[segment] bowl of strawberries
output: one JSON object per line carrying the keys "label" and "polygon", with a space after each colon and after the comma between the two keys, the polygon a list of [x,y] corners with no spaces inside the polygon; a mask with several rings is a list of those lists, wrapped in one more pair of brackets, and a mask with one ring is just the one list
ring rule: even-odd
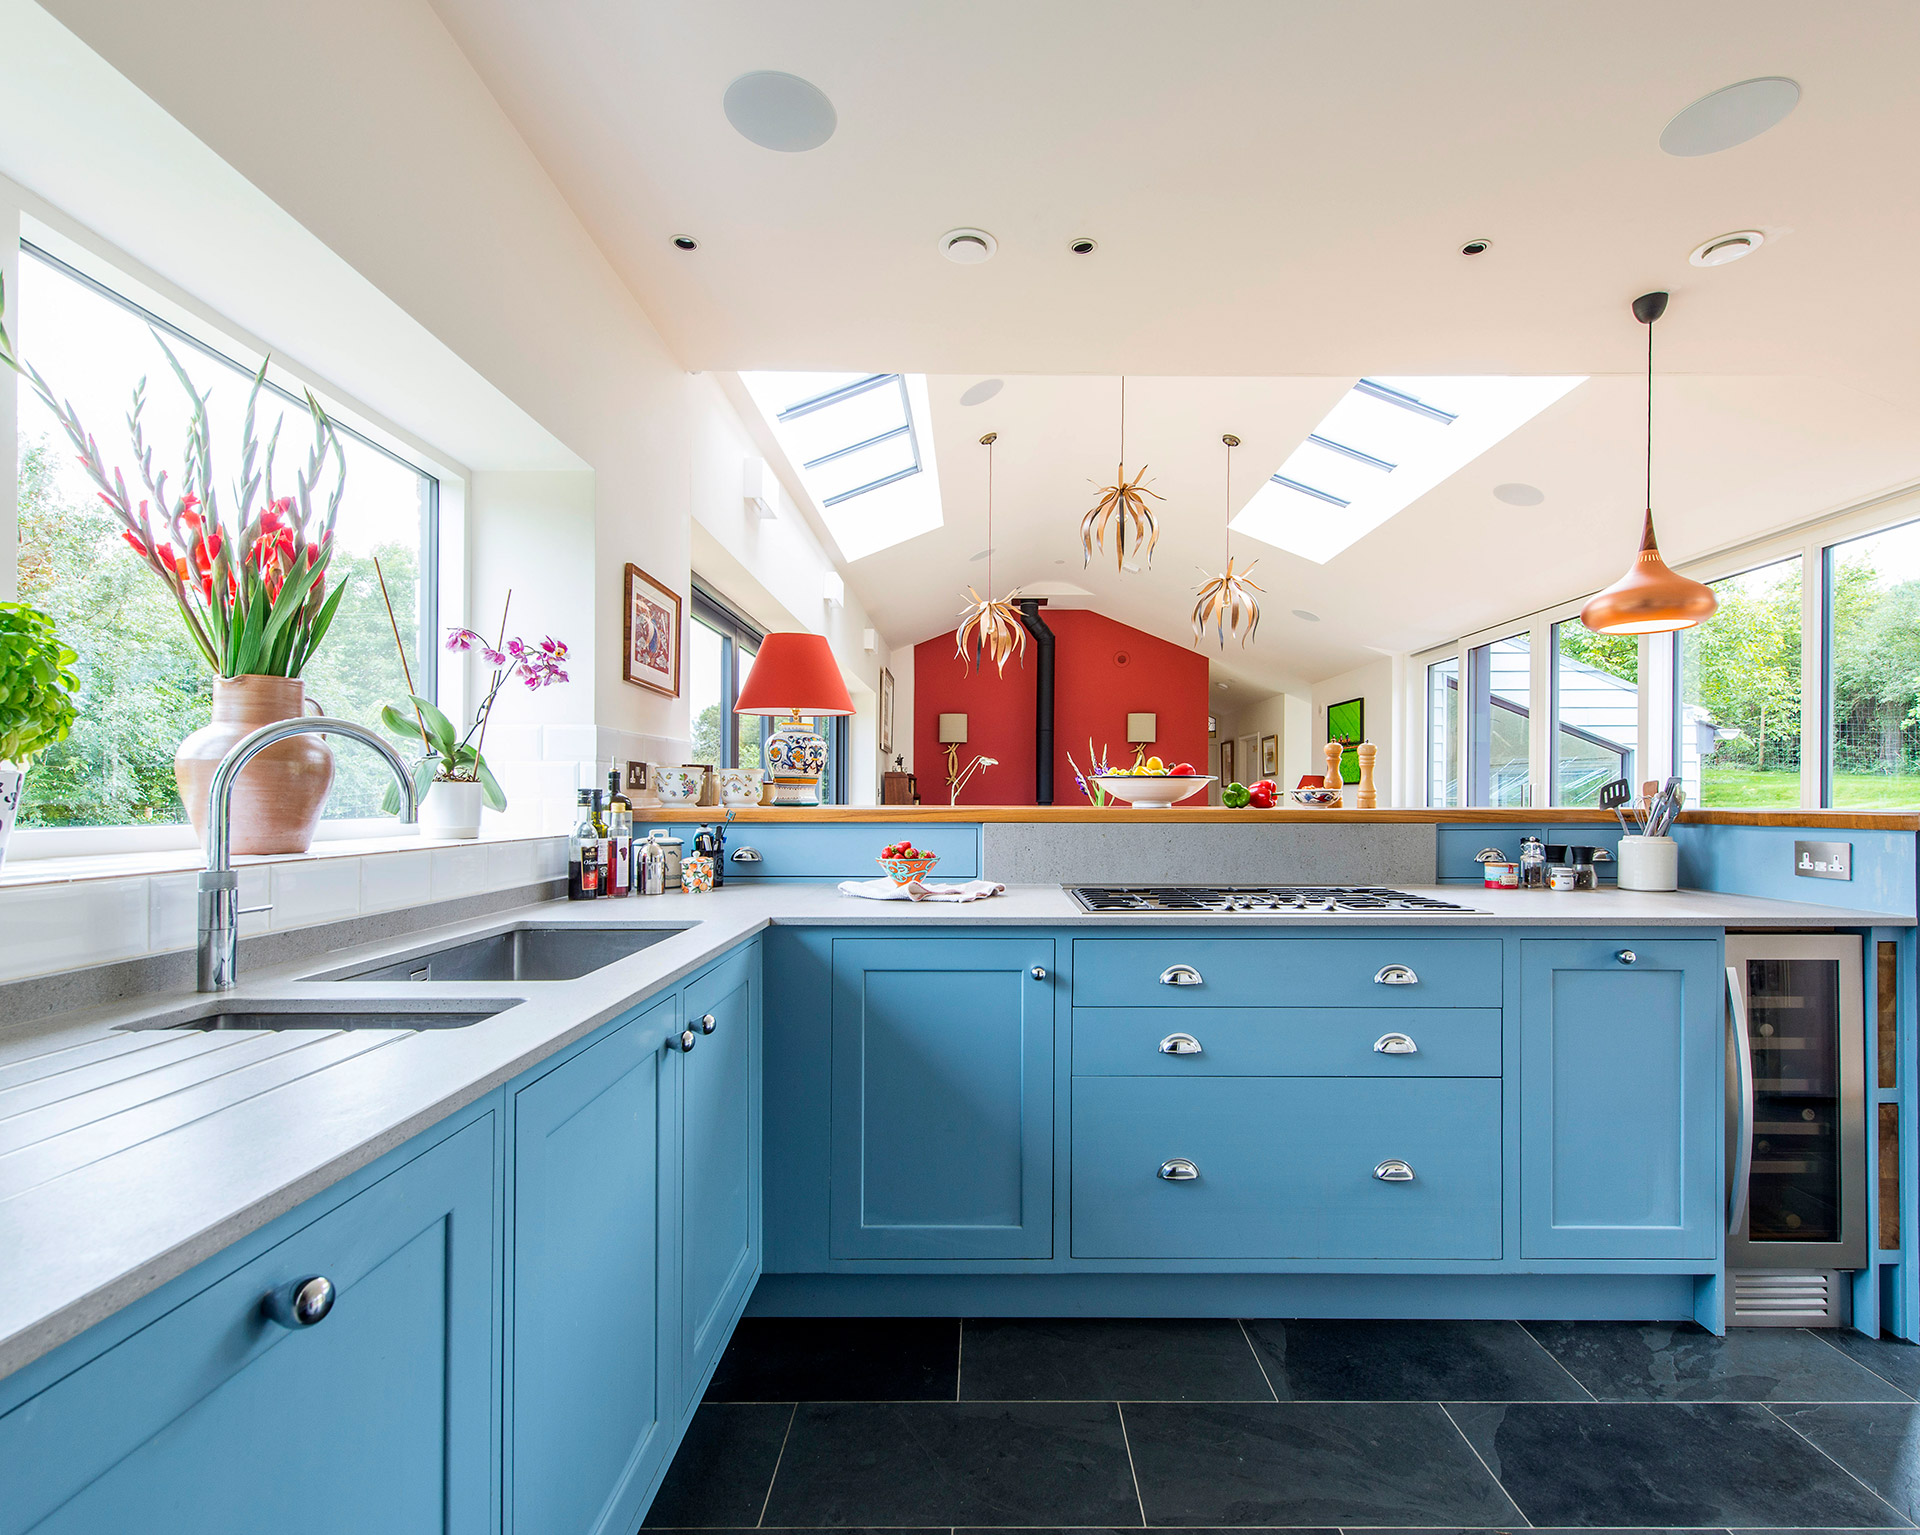
{"label": "bowl of strawberries", "polygon": [[896,885],[904,885],[927,875],[937,862],[938,855],[918,849],[908,840],[887,845],[878,861]]}

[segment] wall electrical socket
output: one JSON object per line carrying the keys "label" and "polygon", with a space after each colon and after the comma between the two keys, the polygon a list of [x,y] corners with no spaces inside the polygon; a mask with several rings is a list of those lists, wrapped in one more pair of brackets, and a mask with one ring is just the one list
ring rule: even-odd
{"label": "wall electrical socket", "polygon": [[644,790],[647,786],[647,764],[643,762],[630,761],[625,764],[624,787],[629,790]]}

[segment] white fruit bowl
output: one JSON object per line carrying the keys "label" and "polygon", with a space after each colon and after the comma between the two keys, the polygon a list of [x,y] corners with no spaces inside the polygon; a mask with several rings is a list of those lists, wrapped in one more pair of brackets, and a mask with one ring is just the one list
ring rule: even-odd
{"label": "white fruit bowl", "polygon": [[1144,776],[1106,774],[1096,776],[1095,781],[1110,797],[1124,801],[1137,808],[1164,808],[1205,789],[1214,782],[1214,775]]}

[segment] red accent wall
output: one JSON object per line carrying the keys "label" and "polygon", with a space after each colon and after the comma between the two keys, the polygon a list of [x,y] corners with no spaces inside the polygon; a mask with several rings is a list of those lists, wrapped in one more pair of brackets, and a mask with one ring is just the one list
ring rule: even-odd
{"label": "red accent wall", "polygon": [[[1041,610],[1056,639],[1054,804],[1082,804],[1067,754],[1086,769],[1089,738],[1117,764],[1133,761],[1126,739],[1126,715],[1132,711],[1157,714],[1158,739],[1147,751],[1169,765],[1186,760],[1204,772],[1207,750],[1208,670],[1206,656],[1087,610]],[[1002,676],[989,664],[978,674],[956,656],[953,637],[945,634],[915,647],[913,704],[914,758],[923,803],[947,804],[946,750],[937,739],[940,713],[967,713],[970,739],[960,750],[961,767],[976,753],[996,758],[998,765],[978,771],[959,796],[961,805],[1035,804],[1034,738],[1037,650],[1030,638],[1024,660],[1011,660]]]}

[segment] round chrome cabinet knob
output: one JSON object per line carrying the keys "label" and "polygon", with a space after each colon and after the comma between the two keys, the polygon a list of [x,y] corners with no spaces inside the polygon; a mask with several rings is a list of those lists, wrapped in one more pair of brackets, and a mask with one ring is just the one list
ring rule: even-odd
{"label": "round chrome cabinet knob", "polygon": [[1048,972],[1044,967],[1038,966],[1032,966],[1030,973],[1032,978],[1038,981],[1043,981],[1047,978]]}
{"label": "round chrome cabinet knob", "polygon": [[335,1287],[327,1277],[315,1275],[277,1288],[264,1298],[263,1309],[270,1319],[292,1330],[316,1325],[330,1313],[336,1297]]}
{"label": "round chrome cabinet knob", "polygon": [[709,1035],[713,1034],[717,1027],[717,1020],[713,1014],[709,1013],[703,1015],[700,1020],[701,1033]]}
{"label": "round chrome cabinet knob", "polygon": [[669,1041],[670,1046],[676,1047],[683,1053],[692,1051],[698,1041],[699,1037],[692,1029],[684,1030],[677,1038]]}
{"label": "round chrome cabinet knob", "polygon": [[1635,951],[1628,949],[1623,949],[1616,952],[1615,958],[1621,965],[1632,965],[1636,963],[1638,957]]}

